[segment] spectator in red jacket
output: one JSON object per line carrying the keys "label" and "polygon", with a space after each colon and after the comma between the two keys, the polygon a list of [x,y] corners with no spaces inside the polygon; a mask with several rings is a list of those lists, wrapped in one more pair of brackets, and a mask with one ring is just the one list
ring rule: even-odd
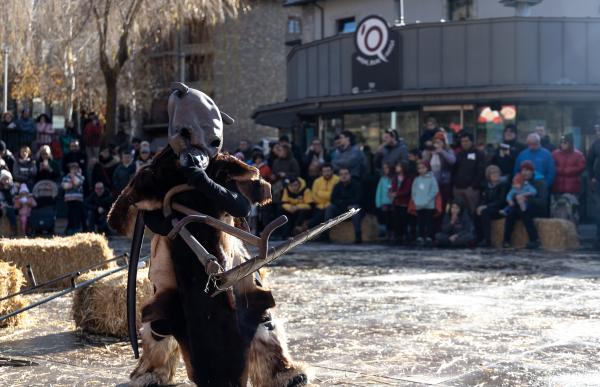
{"label": "spectator in red jacket", "polygon": [[584,171],[586,167],[586,161],[584,155],[578,150],[574,148],[572,133],[562,136],[559,148],[555,149],[552,154],[556,167],[556,176],[552,188],[553,194],[561,194],[568,193],[577,196],[581,191],[582,186],[581,175]]}
{"label": "spectator in red jacket", "polygon": [[[100,148],[102,141],[103,128],[98,118],[95,114],[92,114],[91,119],[85,126],[83,132],[83,140],[85,147],[87,157],[91,164],[95,163],[98,160]],[[87,171],[83,171],[84,173]]]}

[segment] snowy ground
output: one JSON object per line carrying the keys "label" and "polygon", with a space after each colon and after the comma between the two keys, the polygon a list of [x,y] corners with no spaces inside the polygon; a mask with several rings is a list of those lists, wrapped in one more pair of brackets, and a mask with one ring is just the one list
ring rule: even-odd
{"label": "snowy ground", "polygon": [[[316,372],[315,385],[363,386],[368,385],[387,386],[600,386],[600,256],[591,252],[562,253],[480,250],[410,250],[379,245],[351,246],[308,244],[276,262],[269,280],[278,303],[279,316],[286,321],[292,355],[311,364]],[[85,336],[76,331],[70,317],[70,298],[66,297],[39,308],[33,314],[33,324],[20,330],[0,330],[0,385],[5,386],[102,386],[123,384],[135,363],[128,344],[110,339]],[[2,357],[31,361],[36,365],[3,366]],[[183,367],[179,374],[181,382],[185,382]],[[117,250],[126,246],[116,243]]]}

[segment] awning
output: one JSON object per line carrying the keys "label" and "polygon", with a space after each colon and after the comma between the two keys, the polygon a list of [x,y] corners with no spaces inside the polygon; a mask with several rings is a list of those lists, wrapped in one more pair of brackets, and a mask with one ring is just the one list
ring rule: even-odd
{"label": "awning", "polygon": [[404,90],[312,98],[308,98],[261,106],[254,111],[252,117],[257,124],[281,128],[291,128],[302,122],[305,117],[326,114],[339,114],[380,110],[407,109],[413,107],[417,109],[424,105],[466,104],[488,104],[496,102],[505,103],[532,102],[597,102],[600,98],[600,86],[562,85],[553,85],[549,86],[498,86],[462,88]]}

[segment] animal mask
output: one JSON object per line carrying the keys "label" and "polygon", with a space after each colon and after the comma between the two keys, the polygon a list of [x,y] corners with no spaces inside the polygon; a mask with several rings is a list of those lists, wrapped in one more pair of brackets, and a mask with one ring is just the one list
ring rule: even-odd
{"label": "animal mask", "polygon": [[198,90],[190,88],[182,83],[174,82],[171,87],[173,91],[168,100],[169,128],[169,143],[175,153],[180,157],[181,165],[186,166],[188,162],[185,156],[189,154],[193,156],[197,165],[205,169],[210,161],[221,149],[223,141],[223,125],[233,124],[234,120],[228,115],[221,111],[210,97]]}

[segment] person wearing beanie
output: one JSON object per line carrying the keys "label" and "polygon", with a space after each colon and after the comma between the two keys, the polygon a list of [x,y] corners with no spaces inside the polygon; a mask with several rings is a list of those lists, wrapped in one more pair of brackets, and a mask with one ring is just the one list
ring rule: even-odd
{"label": "person wearing beanie", "polygon": [[444,132],[440,131],[433,135],[433,149],[427,149],[422,152],[422,158],[430,164],[432,173],[436,179],[442,198],[442,208],[446,208],[446,205],[452,196],[452,170],[456,160],[456,156],[453,150],[448,146],[446,136]]}
{"label": "person wearing beanie", "polygon": [[[528,235],[529,241],[527,245],[527,249],[534,249],[538,248],[540,244],[537,230],[534,222],[534,218],[541,217],[546,217],[548,213],[548,190],[544,179],[535,179],[535,167],[532,161],[526,160],[520,165],[520,175],[524,182],[528,182],[536,191],[536,195],[530,195],[526,197],[521,194],[516,194],[513,199],[517,205],[509,212],[507,213],[505,222],[503,247],[511,247],[510,240],[517,220],[522,220]],[[523,206],[522,202],[527,202]],[[525,208],[523,211],[521,207]]]}
{"label": "person wearing beanie", "polygon": [[535,167],[536,176],[535,177],[536,180],[545,179],[547,185],[551,187],[554,181],[556,173],[555,163],[551,153],[546,149],[541,146],[541,141],[540,136],[536,133],[531,133],[527,138],[527,142],[528,148],[522,151],[518,156],[516,160],[513,172],[517,173],[523,161],[531,161]]}
{"label": "person wearing beanie", "polygon": [[457,155],[452,178],[454,186],[453,191],[454,199],[462,200],[469,210],[471,214],[474,214],[480,199],[480,193],[485,177],[486,162],[484,153],[474,147],[473,134],[464,131],[459,135],[460,139],[461,149]]}
{"label": "person wearing beanie", "polygon": [[518,129],[516,125],[512,124],[505,125],[505,128],[503,134],[503,139],[502,143],[507,144],[509,147],[510,153],[514,155],[515,159],[526,147],[526,145],[518,141]]}
{"label": "person wearing beanie", "polygon": [[282,198],[282,208],[283,214],[287,216],[289,220],[283,227],[283,237],[286,238],[291,237],[295,228],[300,228],[299,232],[303,231],[305,221],[309,219],[310,212],[313,199],[311,191],[308,187],[304,179],[297,177],[291,177],[287,183],[283,191]]}
{"label": "person wearing beanie", "polygon": [[572,133],[562,136],[559,147],[551,153],[556,166],[556,177],[552,187],[552,191],[556,196],[567,193],[571,194],[578,197],[582,188],[581,176],[586,167],[586,163],[584,155],[578,150],[574,148]]}
{"label": "person wearing beanie", "polygon": [[486,178],[486,183],[482,191],[479,205],[476,210],[476,215],[475,219],[477,227],[478,237],[480,247],[491,247],[491,227],[492,221],[501,218],[499,211],[505,206],[507,193],[509,185],[506,181],[502,179],[501,169],[495,165],[491,165],[486,168],[485,174]]}

